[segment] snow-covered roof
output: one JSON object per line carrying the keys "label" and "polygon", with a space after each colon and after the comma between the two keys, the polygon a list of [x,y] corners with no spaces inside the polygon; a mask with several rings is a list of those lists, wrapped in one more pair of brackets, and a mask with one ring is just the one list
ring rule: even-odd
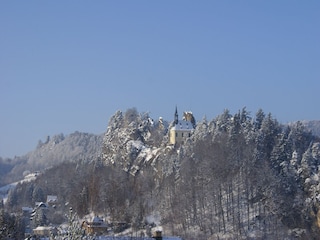
{"label": "snow-covered roof", "polygon": [[103,222],[103,219],[99,218],[101,217],[95,216],[92,218],[92,222],[95,223],[99,223]]}
{"label": "snow-covered roof", "polygon": [[57,196],[53,195],[47,195],[47,203],[50,203],[58,201],[57,200]]}
{"label": "snow-covered roof", "polygon": [[22,211],[26,212],[30,212],[30,214],[33,210],[33,208],[29,207],[22,207]]}
{"label": "snow-covered roof", "polygon": [[174,125],[171,129],[171,130],[175,130],[190,131],[194,129],[192,123],[190,121],[180,120],[179,120],[177,124]]}
{"label": "snow-covered roof", "polygon": [[34,230],[33,228],[34,232],[36,230],[50,230],[53,228],[50,226],[37,226]]}
{"label": "snow-covered roof", "polygon": [[46,203],[42,202],[35,202],[35,206],[39,208],[42,208],[40,207],[45,208],[47,207]]}
{"label": "snow-covered roof", "polygon": [[86,226],[90,228],[92,227],[97,228],[97,227],[100,228],[106,228],[107,226],[107,225],[102,218],[98,217],[99,216],[94,216],[91,221],[92,222],[88,222],[86,221],[84,222],[88,225]]}

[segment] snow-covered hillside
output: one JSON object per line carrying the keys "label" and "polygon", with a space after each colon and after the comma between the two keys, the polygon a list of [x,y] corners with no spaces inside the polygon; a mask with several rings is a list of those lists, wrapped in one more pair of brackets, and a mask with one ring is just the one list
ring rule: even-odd
{"label": "snow-covered hillside", "polygon": [[120,110],[111,118],[106,132],[103,139],[103,159],[106,165],[114,165],[121,166],[125,171],[135,175],[143,166],[147,165],[155,167],[159,156],[165,154],[165,151],[169,151],[173,148],[167,145],[168,137],[167,139],[168,123],[163,121],[155,121],[146,114],[138,114],[135,109],[130,109],[123,114]]}
{"label": "snow-covered hillside", "polygon": [[303,122],[302,120],[303,125],[315,135],[319,137],[320,137],[320,122],[319,120],[315,120],[311,121],[304,120]]}
{"label": "snow-covered hillside", "polygon": [[96,135],[87,133],[75,132],[68,135],[59,134],[52,137],[48,136],[45,142],[39,141],[38,145],[35,150],[31,151],[23,156],[17,157],[14,159],[10,160],[12,167],[8,168],[9,172],[4,172],[1,178],[3,183],[7,183],[14,182],[21,179],[29,172],[42,171],[47,168],[61,163],[67,161],[83,161],[88,162],[96,160],[101,155],[102,135]]}
{"label": "snow-covered hillside", "polygon": [[[155,121],[147,114],[140,114],[134,108],[123,112],[119,111],[111,118],[98,153],[102,153],[89,162],[90,156],[85,158],[74,157],[83,161],[69,161],[48,169],[33,183],[19,184],[8,197],[7,208],[11,211],[50,194],[55,194],[60,201],[56,207],[59,212],[46,218],[51,222],[62,219],[70,205],[80,218],[88,214],[103,214],[111,226],[122,226],[121,230],[117,227],[107,234],[119,236],[132,236],[155,226],[161,226],[166,234],[174,236],[182,236],[185,240],[230,239],[318,239],[320,227],[320,145],[319,138],[311,134],[301,121],[288,125],[281,125],[271,114],[265,115],[261,109],[252,118],[245,108],[233,115],[227,110],[210,121],[204,119],[197,124],[191,135],[183,143],[175,145],[168,144],[168,134],[169,124],[161,119]],[[52,149],[68,149],[67,146],[74,146],[69,149],[73,156],[79,156],[78,145],[82,150],[88,141],[81,141],[75,146],[70,144],[62,146],[67,137],[58,136],[38,145],[37,151],[29,155],[29,159],[43,159],[43,155],[52,159]],[[75,134],[75,139],[86,139],[86,137]],[[150,216],[156,216],[156,221],[150,220]]]}
{"label": "snow-covered hillside", "polygon": [[27,182],[34,181],[38,175],[40,173],[31,173],[27,175],[22,180],[0,187],[0,199],[3,199],[3,201],[5,204],[8,196],[9,191],[13,189],[19,184],[21,184]]}

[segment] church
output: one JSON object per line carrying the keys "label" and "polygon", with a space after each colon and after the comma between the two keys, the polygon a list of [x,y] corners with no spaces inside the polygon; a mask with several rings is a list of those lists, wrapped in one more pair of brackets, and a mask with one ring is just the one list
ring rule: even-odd
{"label": "church", "polygon": [[186,139],[191,136],[191,134],[195,127],[195,120],[193,116],[192,112],[184,112],[184,116],[182,120],[179,120],[177,106],[175,112],[174,116],[174,120],[172,124],[171,125],[169,132],[169,143],[173,145],[178,144],[183,144]]}

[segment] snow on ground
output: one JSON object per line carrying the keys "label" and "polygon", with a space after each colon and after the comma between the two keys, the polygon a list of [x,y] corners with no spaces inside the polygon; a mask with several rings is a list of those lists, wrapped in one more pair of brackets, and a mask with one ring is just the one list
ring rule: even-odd
{"label": "snow on ground", "polygon": [[35,174],[30,174],[26,176],[25,177],[24,179],[7,185],[0,187],[0,199],[3,199],[3,202],[6,203],[9,191],[17,186],[18,183],[28,182],[30,181],[34,181],[36,178],[38,174],[34,173]]}
{"label": "snow on ground", "polygon": [[[138,237],[124,236],[120,237],[110,236],[99,236],[101,237],[97,237],[94,239],[101,240],[154,240],[154,238],[148,237]],[[164,237],[161,239],[166,240],[182,240],[182,238],[178,237]]]}
{"label": "snow on ground", "polygon": [[145,159],[146,162],[148,162],[153,159],[154,159],[154,157],[158,154],[159,148],[155,148],[145,147],[145,149],[144,147],[140,153],[140,156]]}

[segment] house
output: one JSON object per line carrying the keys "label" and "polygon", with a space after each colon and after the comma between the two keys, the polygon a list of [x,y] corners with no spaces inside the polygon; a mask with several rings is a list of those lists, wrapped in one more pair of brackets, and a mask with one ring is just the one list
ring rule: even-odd
{"label": "house", "polygon": [[22,211],[23,215],[27,215],[28,216],[32,213],[33,209],[34,208],[28,207],[22,207]]}
{"label": "house", "polygon": [[37,228],[33,229],[33,233],[35,236],[42,237],[48,237],[52,234],[56,234],[57,232],[57,231],[54,227],[46,226],[38,226]]}
{"label": "house", "polygon": [[86,234],[92,235],[97,234],[102,234],[106,232],[107,232],[107,228],[108,228],[107,224],[103,221],[103,219],[97,216],[94,216],[91,222],[84,221],[82,224],[82,228],[85,230]]}
{"label": "house", "polygon": [[57,205],[57,198],[58,200],[57,196],[53,195],[47,195],[47,201],[46,202],[48,206],[54,207],[55,205],[56,203]]}
{"label": "house", "polygon": [[48,208],[48,205],[46,203],[42,202],[35,202],[35,206],[36,210],[38,208]]}
{"label": "house", "polygon": [[186,139],[191,136],[192,132],[193,131],[195,127],[195,123],[193,115],[191,112],[185,112],[184,114],[184,118],[181,120],[178,119],[178,115],[177,106],[175,112],[174,116],[174,120],[171,125],[169,132],[169,143],[173,145],[178,144],[183,144]]}

